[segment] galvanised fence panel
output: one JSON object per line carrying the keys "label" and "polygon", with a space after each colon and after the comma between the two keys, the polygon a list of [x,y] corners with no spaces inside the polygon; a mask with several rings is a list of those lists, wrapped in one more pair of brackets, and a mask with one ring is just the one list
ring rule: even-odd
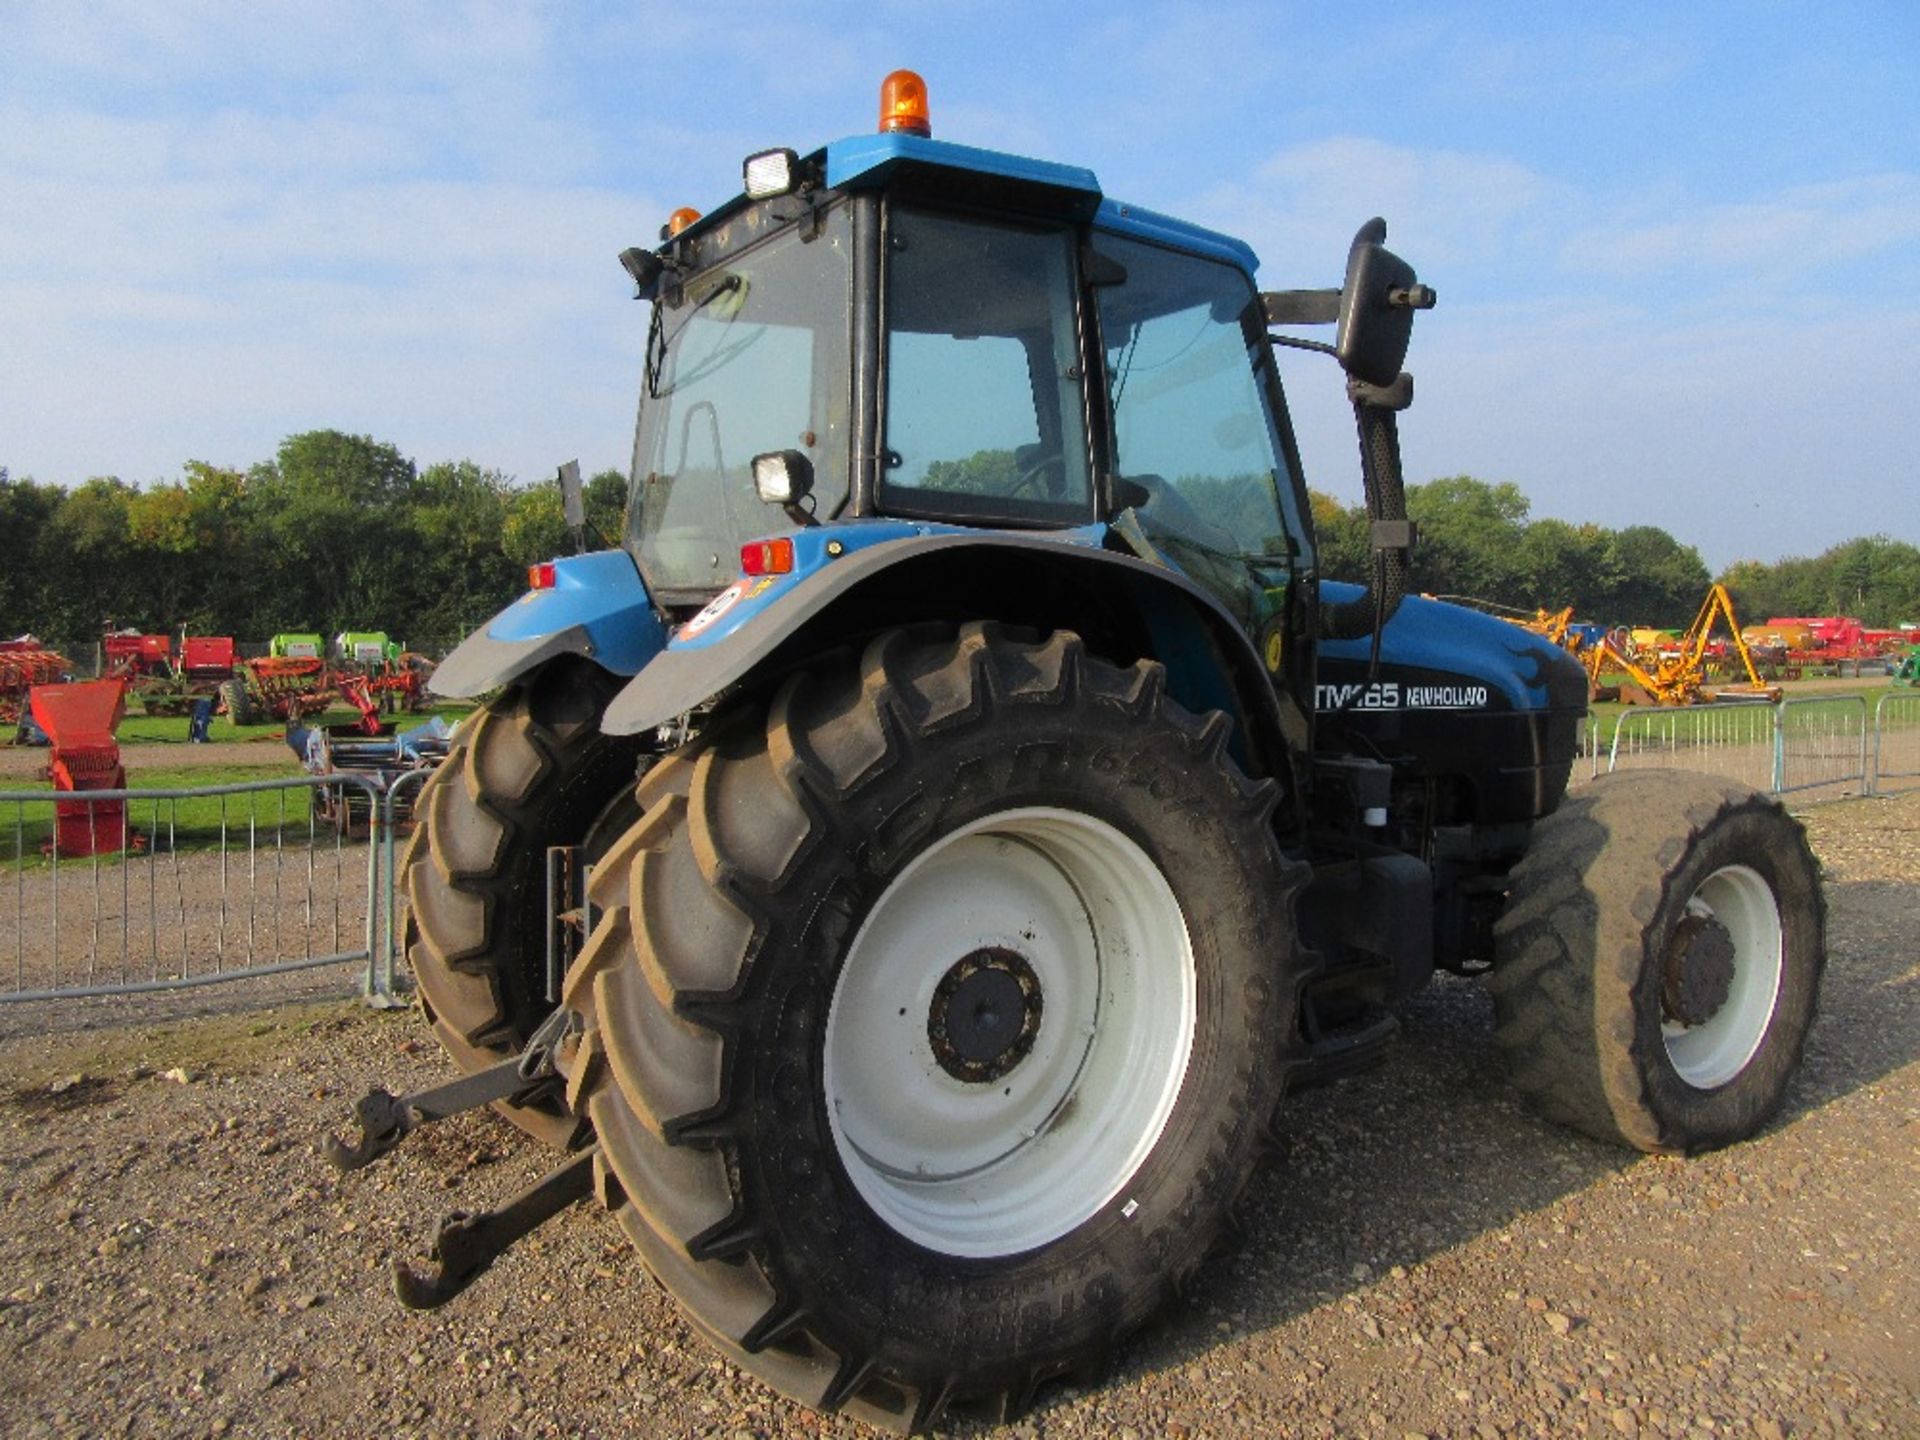
{"label": "galvanised fence panel", "polygon": [[1873,793],[1885,795],[1920,788],[1920,690],[1883,693],[1875,702],[1873,726]]}
{"label": "galvanised fence panel", "polygon": [[1775,707],[1768,705],[1716,705],[1681,708],[1634,708],[1620,715],[1607,755],[1606,771],[1653,768],[1694,770],[1722,776],[1765,791],[1775,787]]}
{"label": "galvanised fence panel", "polygon": [[366,965],[372,989],[376,917],[386,905],[365,818],[378,812],[381,798],[375,785],[356,775],[278,779],[190,788],[75,792],[0,791],[0,1003],[175,989],[335,965]]}
{"label": "galvanised fence panel", "polygon": [[1825,788],[1838,792],[1827,798],[1869,793],[1870,715],[1865,697],[1858,695],[1788,699],[1776,707],[1776,764],[1772,790],[1784,794]]}

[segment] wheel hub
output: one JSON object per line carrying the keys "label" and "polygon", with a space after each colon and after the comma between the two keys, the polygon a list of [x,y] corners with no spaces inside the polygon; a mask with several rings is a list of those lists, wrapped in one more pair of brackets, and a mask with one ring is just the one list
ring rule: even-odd
{"label": "wheel hub", "polygon": [[927,1035],[937,1062],[950,1076],[969,1083],[986,1084],[1006,1076],[1030,1053],[1038,1033],[1044,1004],[1039,979],[1024,957],[1003,947],[986,947],[973,951],[954,964],[939,982],[928,1010]]}
{"label": "wheel hub", "polygon": [[1663,1007],[1669,1019],[1685,1026],[1703,1026],[1725,1005],[1731,993],[1735,976],[1736,948],[1728,928],[1712,915],[1688,914],[1677,924],[1666,948],[1662,990]]}

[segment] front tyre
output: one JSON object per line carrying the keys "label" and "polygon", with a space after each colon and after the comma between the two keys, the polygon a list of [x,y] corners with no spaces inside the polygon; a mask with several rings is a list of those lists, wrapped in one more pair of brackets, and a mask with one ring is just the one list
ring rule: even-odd
{"label": "front tyre", "polygon": [[1519,1086],[1546,1114],[1601,1138],[1656,1152],[1696,1153],[1749,1137],[1777,1110],[1803,1051],[1824,964],[1824,901],[1815,862],[1800,827],[1775,801],[1722,779],[1682,772],[1640,772],[1607,777],[1578,792],[1536,829],[1533,845],[1513,873],[1509,904],[1496,928],[1496,963],[1489,982],[1495,1004],[1496,1036]]}
{"label": "front tyre", "polygon": [[1041,643],[975,625],[954,634],[894,632],[871,643],[860,661],[791,678],[767,705],[726,716],[642,783],[643,818],[594,872],[600,925],[568,978],[568,998],[589,1025],[569,1072],[613,1170],[605,1191],[651,1270],[724,1353],[794,1399],[896,1428],[922,1428],[957,1403],[1005,1414],[1052,1376],[1098,1371],[1118,1338],[1145,1320],[1209,1253],[1252,1171],[1279,1091],[1304,968],[1290,925],[1301,870],[1280,857],[1269,822],[1275,787],[1246,779],[1225,752],[1225,717],[1196,718],[1165,697],[1158,665],[1110,666],[1062,632]]}

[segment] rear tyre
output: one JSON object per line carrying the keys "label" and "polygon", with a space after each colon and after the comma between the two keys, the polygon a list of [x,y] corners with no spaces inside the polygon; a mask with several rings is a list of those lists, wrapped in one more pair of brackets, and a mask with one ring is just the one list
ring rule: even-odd
{"label": "rear tyre", "polygon": [[236,726],[258,724],[264,718],[255,702],[252,694],[243,679],[235,677],[221,683],[220,692],[224,700],[230,722]]}
{"label": "rear tyre", "polygon": [[[413,812],[420,820],[404,851],[399,874],[409,900],[408,955],[426,1012],[444,1049],[463,1072],[472,1073],[517,1052],[552,1007],[546,999],[545,858],[548,846],[581,844],[603,818],[622,828],[634,818],[631,800],[638,748],[634,738],[602,735],[598,720],[619,681],[586,662],[560,662],[506,691],[460,725],[449,755],[424,787]],[[563,1114],[501,1104],[500,1113],[545,1142],[567,1144],[577,1123]]]}
{"label": "rear tyre", "polygon": [[611,1166],[603,1190],[648,1266],[723,1353],[793,1399],[897,1429],[922,1429],[957,1404],[1004,1416],[1053,1376],[1097,1374],[1118,1339],[1143,1322],[1209,1254],[1260,1156],[1284,1074],[1281,1037],[1293,1036],[1304,963],[1292,943],[1292,901],[1303,872],[1280,856],[1269,823],[1276,787],[1247,779],[1226,754],[1227,719],[1193,716],[1165,697],[1158,665],[1110,666],[1062,632],[1039,644],[981,626],[881,636],[857,663],[815,667],[788,680],[768,704],[736,710],[649,774],[639,790],[644,818],[608,852],[592,881],[602,919],[568,979],[568,1001],[588,1022],[568,1074]]}
{"label": "rear tyre", "polygon": [[1496,961],[1489,982],[1495,1006],[1496,1036],[1519,1087],[1547,1115],[1600,1138],[1655,1152],[1695,1153],[1750,1137],[1777,1110],[1802,1054],[1824,965],[1824,903],[1815,862],[1800,827],[1775,801],[1728,781],[1682,772],[1641,772],[1605,777],[1574,795],[1536,829],[1533,845],[1512,874],[1509,903],[1496,928]]}

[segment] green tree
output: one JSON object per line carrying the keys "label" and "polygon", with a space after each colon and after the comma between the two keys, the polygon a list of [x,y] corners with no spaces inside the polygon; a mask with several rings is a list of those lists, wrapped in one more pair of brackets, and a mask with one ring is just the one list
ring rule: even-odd
{"label": "green tree", "polygon": [[1554,611],[1571,604],[1580,618],[1604,614],[1622,579],[1611,532],[1592,524],[1574,525],[1551,517],[1529,522],[1522,534],[1514,566],[1520,586],[1512,603],[1521,608],[1536,608]]}
{"label": "green tree", "polygon": [[136,488],[111,475],[90,479],[66,494],[44,532],[41,556],[51,607],[45,618],[50,634],[71,650],[85,654],[107,625],[156,623],[145,615],[145,598],[129,560],[132,547],[130,513]]}
{"label": "green tree", "polygon": [[625,533],[629,480],[627,475],[619,470],[609,469],[598,472],[589,478],[584,484],[584,505],[587,521],[589,546],[593,548],[618,546]]}
{"label": "green tree", "polygon": [[494,611],[518,588],[520,573],[503,547],[509,512],[509,481],[500,471],[484,469],[469,460],[432,465],[420,473],[405,524],[417,559],[408,603],[403,607],[406,640],[414,647],[438,649],[455,642]]}
{"label": "green tree", "polygon": [[273,585],[263,594],[255,615],[275,629],[396,627],[393,610],[405,595],[408,567],[416,562],[401,516],[409,504],[416,477],[414,465],[389,444],[328,429],[289,436],[280,446],[274,463],[255,467],[248,478],[248,490],[263,535],[272,549]]}
{"label": "green tree", "polygon": [[1356,583],[1366,583],[1369,552],[1368,523],[1364,507],[1343,505],[1335,496],[1310,489],[1309,500],[1314,528],[1319,572],[1322,577]]}
{"label": "green tree", "polygon": [[1505,597],[1523,593],[1528,587],[1518,564],[1521,537],[1530,507],[1525,496],[1513,482],[1488,483],[1463,474],[1408,487],[1407,508],[1419,531],[1412,569],[1414,587],[1426,593],[1466,596],[1512,604]]}
{"label": "green tree", "polygon": [[47,538],[55,516],[66,495],[58,486],[38,484],[31,477],[15,480],[0,468],[0,535],[6,536],[11,558],[0,569],[0,640],[24,633],[49,634],[51,629],[52,548]]}
{"label": "green tree", "polygon": [[1686,626],[1698,611],[1710,582],[1710,575],[1696,548],[1683,545],[1665,530],[1654,526],[1631,526],[1615,533],[1609,548],[1619,578],[1595,607],[1609,623],[1678,628]]}

